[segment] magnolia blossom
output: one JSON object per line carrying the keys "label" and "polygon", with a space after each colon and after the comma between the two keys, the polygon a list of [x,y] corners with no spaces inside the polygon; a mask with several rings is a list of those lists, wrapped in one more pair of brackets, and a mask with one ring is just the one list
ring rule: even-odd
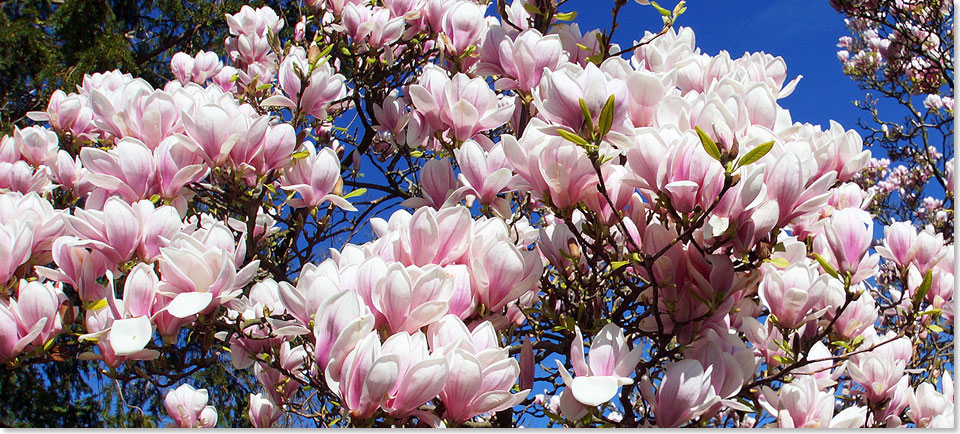
{"label": "magnolia blossom", "polygon": [[645,400],[651,404],[658,426],[671,428],[678,427],[704,413],[720,399],[711,383],[712,366],[703,369],[702,365],[696,360],[686,359],[668,365],[655,394],[650,379],[644,379],[640,387]]}
{"label": "magnolia blossom", "polygon": [[576,377],[571,377],[565,367],[557,360],[565,384],[571,391],[575,399],[586,406],[596,406],[608,401],[616,395],[620,386],[632,384],[630,376],[640,359],[641,353],[640,349],[628,350],[622,329],[612,323],[601,329],[591,344],[589,354],[589,366],[585,360],[583,350],[583,339],[578,326],[575,330],[576,336],[571,347],[571,359]]}
{"label": "magnolia blossom", "polygon": [[213,405],[206,405],[208,400],[208,393],[206,389],[197,389],[185,383],[176,389],[171,389],[166,395],[164,403],[166,410],[174,422],[174,426],[181,428],[211,428],[215,426],[218,418],[216,410]]}

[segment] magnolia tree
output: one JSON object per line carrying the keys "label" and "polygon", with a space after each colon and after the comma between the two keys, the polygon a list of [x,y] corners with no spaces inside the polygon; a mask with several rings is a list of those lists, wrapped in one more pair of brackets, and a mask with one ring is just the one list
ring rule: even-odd
{"label": "magnolia tree", "polygon": [[[218,395],[191,385],[190,374],[222,362],[254,375],[261,387],[250,391],[248,419],[253,426],[614,426],[945,427],[953,425],[953,245],[941,233],[903,221],[875,229],[871,193],[856,182],[872,160],[859,135],[833,122],[828,128],[796,122],[777,102],[795,90],[782,58],[761,54],[702,54],[690,28],[672,28],[684,3],[671,10],[616,0],[610,30],[582,31],[560,2],[520,0],[487,4],[464,0],[309,0],[303,5],[303,16],[281,18],[271,9],[245,7],[227,17],[226,59],[209,52],[177,53],[170,62],[175,79],[159,89],[118,70],[89,76],[73,91],[57,91],[33,125],[0,140],[0,360],[9,368],[72,358],[100,360],[104,378],[157,390],[174,427],[216,427]],[[664,26],[623,47],[612,42],[619,13],[630,8],[663,16]],[[147,414],[163,409],[128,405]]]}
{"label": "magnolia tree", "polygon": [[868,116],[860,125],[867,133],[866,144],[883,148],[888,158],[873,159],[858,180],[860,185],[877,196],[871,208],[880,222],[909,221],[921,226],[930,225],[948,241],[953,241],[953,198],[954,66],[953,1],[883,0],[879,1],[833,0],[832,5],[845,16],[852,35],[840,38],[838,56],[846,73],[863,89],[870,91],[865,99],[857,104]]}

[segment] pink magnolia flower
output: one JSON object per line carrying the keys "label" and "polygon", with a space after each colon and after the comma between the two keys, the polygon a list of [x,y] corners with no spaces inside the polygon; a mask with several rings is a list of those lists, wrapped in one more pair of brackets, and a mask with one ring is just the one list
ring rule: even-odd
{"label": "pink magnolia flower", "polygon": [[816,380],[809,376],[800,376],[792,382],[784,385],[779,389],[779,395],[768,387],[764,387],[761,392],[760,402],[767,411],[777,416],[778,427],[783,428],[854,428],[862,426],[866,420],[866,408],[850,407],[834,416],[834,390],[822,391],[818,390]]}
{"label": "pink magnolia flower", "polygon": [[275,95],[262,102],[267,105],[274,104],[307,114],[322,120],[326,119],[330,103],[346,96],[347,90],[344,84],[345,78],[334,70],[328,61],[313,65],[308,62],[305,51],[298,47],[285,56],[280,66],[278,81],[286,96]]}
{"label": "pink magnolia flower", "polygon": [[497,144],[488,151],[484,151],[476,141],[468,140],[462,144],[460,148],[454,151],[461,172],[458,178],[463,185],[483,204],[492,204],[499,194],[509,191],[508,185],[512,179],[513,175],[501,144]]}
{"label": "pink magnolia flower", "polygon": [[78,293],[81,300],[86,301],[96,301],[105,298],[107,294],[107,289],[96,281],[105,274],[109,260],[95,246],[102,244],[96,241],[84,240],[71,236],[61,236],[53,243],[52,257],[58,268],[54,269],[43,267],[36,267],[37,273],[43,277],[71,285]]}
{"label": "pink magnolia flower", "polygon": [[194,57],[182,52],[175,53],[171,60],[171,70],[180,82],[184,84],[191,82],[202,84],[208,79],[217,75],[223,67],[223,64],[214,52],[209,52],[200,50]]}
{"label": "pink magnolia flower", "polygon": [[80,160],[87,171],[85,179],[96,186],[118,195],[128,202],[132,202],[142,199],[148,199],[157,191],[156,164],[152,151],[142,141],[132,138],[124,138],[117,142],[115,147],[109,151],[105,151],[92,147],[83,147],[80,152]]}
{"label": "pink magnolia flower", "polygon": [[557,70],[563,57],[563,47],[559,36],[555,35],[544,36],[537,29],[527,29],[512,37],[503,31],[503,27],[491,27],[487,33],[480,49],[481,62],[478,66],[482,72],[504,76],[496,82],[499,89],[519,89],[527,93],[537,87],[546,70]]}
{"label": "pink magnolia flower", "polygon": [[175,426],[182,428],[211,428],[215,426],[217,421],[217,413],[214,407],[210,405],[206,405],[208,401],[208,393],[206,389],[197,389],[186,383],[175,389],[171,389],[165,396],[164,404],[169,416],[173,419]]}
{"label": "pink magnolia flower", "polygon": [[33,229],[24,221],[17,221],[0,225],[0,281],[4,284],[12,277],[18,268],[29,260],[32,254],[33,237],[34,237]]}
{"label": "pink magnolia flower", "polygon": [[105,256],[112,265],[127,261],[132,257],[140,243],[141,235],[141,220],[131,205],[118,197],[110,197],[103,206],[103,210],[89,210],[77,209],[74,216],[66,216],[66,222],[72,232],[83,239],[95,241],[91,246]]}
{"label": "pink magnolia flower", "polygon": [[399,39],[404,31],[405,21],[402,17],[394,17],[389,9],[359,4],[347,3],[342,10],[341,17],[347,34],[352,38],[355,43],[368,45],[376,49],[391,44]]}
{"label": "pink magnolia flower", "polygon": [[835,212],[823,224],[824,235],[815,239],[814,248],[840,272],[847,272],[851,274],[853,283],[857,283],[867,278],[873,274],[879,260],[879,255],[866,255],[871,245],[873,234],[873,218],[865,211],[854,208],[846,208]]}
{"label": "pink magnolia flower", "polygon": [[527,292],[536,287],[543,269],[543,265],[536,251],[519,250],[513,242],[501,240],[484,245],[481,249],[480,245],[473,246],[474,251],[472,255],[471,269],[477,290],[478,301],[494,312],[498,311]]}
{"label": "pink magnolia flower", "polygon": [[15,128],[13,141],[22,159],[32,165],[37,166],[45,164],[50,158],[56,154],[59,149],[58,140],[56,133],[39,126],[31,126],[23,129]]}
{"label": "pink magnolia flower", "polygon": [[470,47],[479,40],[487,26],[484,16],[484,9],[472,1],[447,2],[441,25],[442,30],[441,37],[448,52],[455,56],[462,55]]}
{"label": "pink magnolia flower", "polygon": [[793,222],[796,218],[819,210],[829,199],[831,195],[828,191],[829,187],[835,182],[836,172],[829,172],[819,177],[812,177],[817,164],[810,158],[804,157],[792,152],[786,152],[771,165],[776,170],[766,170],[764,178],[769,198],[777,202],[779,209],[779,215],[777,226],[783,226]]}
{"label": "pink magnolia flower", "polygon": [[558,366],[564,382],[578,402],[586,406],[596,406],[604,403],[616,396],[620,387],[634,383],[630,377],[641,357],[641,348],[629,350],[622,329],[611,323],[603,327],[591,343],[589,354],[589,366],[585,360],[583,348],[583,340],[579,327],[575,327],[575,338],[571,346],[571,362],[574,368],[575,377],[571,377],[566,368],[557,360]]}
{"label": "pink magnolia flower", "polygon": [[403,332],[413,333],[421,328],[442,318],[448,311],[453,289],[453,279],[440,267],[432,265],[423,268],[415,267],[404,267],[396,263],[391,263],[385,277],[371,294],[374,307],[384,315],[388,328],[392,333]]}
{"label": "pink magnolia flower", "polygon": [[351,416],[358,420],[364,420],[370,418],[388,398],[390,392],[396,385],[400,369],[400,358],[395,354],[387,354],[383,351],[381,342],[377,333],[371,330],[361,338],[350,352],[344,355],[342,361],[328,365],[326,371],[326,379],[329,387],[338,393],[344,405],[350,412]]}
{"label": "pink magnolia flower", "polygon": [[357,211],[354,206],[334,192],[341,180],[340,173],[340,162],[335,151],[331,148],[325,147],[318,152],[311,143],[307,142],[303,145],[308,155],[295,161],[293,165],[287,166],[280,180],[281,187],[286,191],[300,194],[300,198],[294,198],[287,201],[294,207],[316,207],[325,202],[329,202],[347,211]]}
{"label": "pink magnolia flower", "polygon": [[259,264],[259,260],[255,260],[238,270],[244,258],[245,250],[245,240],[241,239],[235,248],[232,235],[222,223],[217,223],[208,230],[197,231],[193,234],[179,233],[172,238],[167,246],[160,248],[160,259],[159,268],[162,278],[160,292],[173,298],[167,306],[167,312],[177,318],[186,318],[192,315],[208,311],[239,296],[242,292],[242,287],[252,280]]}
{"label": "pink magnolia flower", "polygon": [[[701,339],[694,341],[683,354],[688,357],[700,361],[702,366],[714,368],[711,374],[711,382],[717,394],[722,398],[730,398],[738,394],[746,382],[753,378],[756,367],[756,359],[753,353],[737,335],[713,329],[707,329]],[[723,399],[719,403],[734,408],[739,407],[738,403],[731,399]],[[719,410],[719,404],[710,410]]]}
{"label": "pink magnolia flower", "polygon": [[591,63],[584,67],[567,63],[554,70],[545,72],[534,96],[534,104],[539,112],[538,116],[548,122],[579,132],[584,121],[579,101],[583,99],[590,113],[594,125],[599,125],[599,117],[606,102],[610,96],[614,96],[614,106],[613,129],[617,131],[627,118],[628,91],[626,83],[622,80],[610,77],[595,65]]}
{"label": "pink magnolia flower", "polygon": [[159,192],[164,198],[174,198],[182,194],[186,185],[204,179],[211,169],[203,161],[202,157],[194,152],[190,139],[183,136],[172,136],[162,141],[153,152],[153,156],[156,166],[156,174]]}
{"label": "pink magnolia flower", "polygon": [[[847,306],[836,321],[834,328],[840,336],[850,339],[861,334],[867,329],[872,327],[878,316],[878,308],[873,297],[862,295]],[[839,286],[830,286],[827,291],[825,302],[828,307],[825,318],[832,320],[844,302],[843,288]]]}
{"label": "pink magnolia flower", "polygon": [[574,206],[587,195],[595,192],[594,187],[599,181],[591,162],[583,150],[559,137],[532,134],[533,120],[524,136],[523,146],[511,136],[503,136],[502,141],[505,153],[514,170],[529,186],[529,191],[540,198],[548,199],[561,210]]}
{"label": "pink magnolia flower", "polygon": [[[408,91],[416,112],[424,117],[424,126],[420,127],[426,137],[431,137],[431,130],[448,129],[452,138],[461,142],[474,137],[477,133],[498,127],[508,121],[514,110],[513,104],[499,105],[496,95],[486,82],[481,78],[472,78],[459,72],[451,81],[439,67],[427,65],[417,84],[409,85]],[[415,137],[418,132],[412,131]]]}
{"label": "pink magnolia flower", "polygon": [[405,332],[394,334],[383,343],[382,351],[387,354],[393,354],[397,356],[399,361],[399,368],[396,386],[388,393],[388,398],[383,404],[383,409],[395,417],[403,417],[417,413],[420,406],[438,396],[444,387],[449,371],[446,358],[439,354],[429,355],[426,336],[422,332],[418,331],[411,335]]}
{"label": "pink magnolia flower", "polygon": [[777,319],[777,324],[787,329],[794,329],[812,318],[822,315],[823,311],[813,312],[814,307],[819,303],[826,292],[829,275],[820,275],[811,263],[805,261],[792,264],[782,271],[771,268],[767,268],[758,290],[763,303]]}
{"label": "pink magnolia flower", "polygon": [[68,94],[58,89],[52,93],[45,112],[28,112],[28,117],[37,122],[48,121],[53,129],[60,131],[69,132],[76,138],[80,140],[93,140],[99,135],[93,123],[93,110],[89,105],[86,97],[75,93]]}
{"label": "pink magnolia flower", "polygon": [[249,405],[248,416],[252,426],[256,428],[270,428],[280,417],[284,411],[276,404],[270,400],[269,396],[265,396],[260,393],[249,395]]}
{"label": "pink magnolia flower", "polygon": [[357,293],[345,290],[339,292],[322,303],[317,310],[314,323],[315,351],[318,364],[329,372],[339,373],[345,357],[354,348],[358,346],[358,342],[374,330],[374,318],[364,301]]}
{"label": "pink magnolia flower", "polygon": [[709,366],[705,371],[699,361],[691,359],[685,359],[667,365],[656,393],[654,393],[652,382],[646,378],[641,382],[640,390],[644,398],[651,406],[656,419],[657,426],[667,428],[675,428],[703,414],[720,399],[717,395],[711,381],[713,367]]}
{"label": "pink magnolia flower", "polygon": [[895,262],[902,267],[906,267],[914,258],[919,247],[917,232],[914,226],[908,222],[900,222],[896,221],[884,228],[884,233],[883,246],[876,246],[876,251],[883,257]]}
{"label": "pink magnolia flower", "polygon": [[444,159],[431,159],[422,166],[420,173],[420,185],[422,197],[413,197],[404,201],[402,205],[413,208],[419,208],[423,206],[428,206],[438,210],[442,208],[453,208],[453,203],[461,200],[462,190],[458,190],[458,180],[448,160]]}
{"label": "pink magnolia flower", "polygon": [[953,384],[951,376],[947,372],[942,379],[942,392],[938,392],[933,384],[926,382],[921,383],[915,390],[908,390],[907,400],[909,405],[907,414],[917,427],[944,428],[952,428],[954,424],[953,412],[954,414]]}
{"label": "pink magnolia flower", "polygon": [[201,105],[191,114],[184,114],[183,124],[187,134],[194,141],[184,141],[212,167],[224,165],[230,159],[233,167],[238,167],[243,163],[250,164],[262,150],[263,140],[267,131],[269,120],[268,116],[260,116],[250,113],[251,107],[215,103]]}
{"label": "pink magnolia flower", "polygon": [[692,137],[682,145],[674,147],[670,150],[669,156],[664,160],[658,173],[657,185],[660,191],[666,193],[677,212],[682,213],[690,213],[698,206],[702,209],[707,209],[719,194],[723,186],[723,168],[718,162],[704,152],[699,143],[694,144]]}
{"label": "pink magnolia flower", "polygon": [[893,360],[881,354],[868,354],[853,361],[846,366],[851,378],[865,388],[867,399],[871,402],[881,402],[894,392],[897,384],[903,376],[906,362],[899,360]]}
{"label": "pink magnolia flower", "polygon": [[506,349],[500,348],[491,323],[485,322],[477,325],[471,333],[459,318],[449,314],[441,320],[430,325],[427,334],[434,354],[441,353],[446,358],[449,372],[445,386],[439,396],[446,408],[446,416],[457,423],[461,423],[479,414],[498,411],[518,404],[528,395],[529,389],[513,395],[510,391],[520,374],[520,368],[516,359],[509,357]]}
{"label": "pink magnolia flower", "polygon": [[50,282],[45,282],[20,280],[16,300],[11,299],[9,303],[9,310],[17,322],[17,330],[20,337],[31,337],[30,341],[16,344],[22,349],[22,345],[31,344],[42,347],[51,339],[60,333],[63,327],[59,313],[60,305],[68,298],[62,291],[59,284],[55,285]]}
{"label": "pink magnolia flower", "polygon": [[405,256],[412,265],[423,266],[429,264],[444,265],[461,262],[470,247],[471,236],[474,226],[474,222],[466,208],[459,206],[454,206],[436,211],[428,207],[419,208],[410,218],[408,225],[400,231],[400,242]]}

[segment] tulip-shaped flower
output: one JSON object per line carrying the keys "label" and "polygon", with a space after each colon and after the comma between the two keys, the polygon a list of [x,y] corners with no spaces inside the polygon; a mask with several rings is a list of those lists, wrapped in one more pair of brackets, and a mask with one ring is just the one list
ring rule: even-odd
{"label": "tulip-shaped flower", "polygon": [[174,198],[180,195],[185,186],[193,182],[198,182],[206,176],[210,169],[204,162],[202,157],[193,151],[193,145],[187,137],[180,135],[175,135],[165,139],[154,149],[153,156],[156,166],[156,175],[160,194],[166,198]]}
{"label": "tulip-shaped flower", "polygon": [[534,95],[534,104],[539,112],[538,116],[549,123],[562,126],[579,133],[584,120],[580,100],[583,100],[590,114],[593,126],[599,125],[599,118],[603,108],[610,96],[614,95],[614,113],[612,121],[613,129],[617,131],[627,118],[628,89],[626,83],[622,80],[610,77],[594,64],[590,63],[585,67],[567,63],[552,71],[545,72]]}
{"label": "tulip-shaped flower", "polygon": [[412,208],[418,208],[424,206],[428,206],[438,210],[442,208],[452,208],[453,202],[458,202],[463,198],[458,189],[458,181],[448,160],[444,159],[431,159],[424,164],[420,172],[421,182],[420,186],[422,197],[413,197],[404,201],[401,205]]}
{"label": "tulip-shaped flower", "polygon": [[364,301],[357,293],[350,291],[340,291],[320,305],[316,312],[314,324],[314,330],[316,359],[321,368],[327,369],[331,372],[338,373],[346,355],[357,346],[359,341],[374,329],[374,318]]}
{"label": "tulip-shaped flower", "polygon": [[509,393],[520,375],[520,368],[517,360],[508,356],[507,350],[499,347],[497,336],[492,324],[485,322],[477,325],[471,333],[460,319],[452,315],[448,315],[428,328],[428,339],[434,354],[441,353],[446,357],[449,370],[446,383],[440,396],[446,408],[446,415],[457,423],[461,423],[479,414],[498,411],[518,404],[528,395],[529,389],[516,394]]}
{"label": "tulip-shaped flower", "polygon": [[688,213],[692,211],[698,206],[702,209],[707,209],[718,196],[723,186],[723,168],[718,162],[704,152],[699,144],[694,144],[689,140],[682,145],[674,147],[670,152],[668,157],[661,164],[658,179],[658,186],[661,191],[667,194],[673,207],[680,213]]}
{"label": "tulip-shaped flower", "polygon": [[408,91],[416,111],[422,115],[425,120],[425,128],[430,129],[449,128],[451,137],[461,142],[474,137],[477,133],[498,127],[508,121],[514,110],[512,105],[499,105],[496,94],[482,78],[472,78],[459,72],[451,81],[438,67],[426,68],[418,83],[410,86]]}
{"label": "tulip-shaped flower", "polygon": [[129,260],[136,250],[140,242],[140,230],[141,222],[139,217],[132,206],[118,197],[110,197],[103,206],[103,211],[95,210],[77,210],[74,216],[67,216],[67,223],[74,233],[84,239],[94,241],[93,247],[105,256],[113,265]]}
{"label": "tulip-shaped flower", "polygon": [[286,191],[300,194],[301,198],[292,198],[288,202],[293,207],[316,207],[325,202],[329,202],[347,211],[356,211],[355,207],[337,194],[335,190],[341,181],[340,174],[340,163],[335,151],[331,148],[325,147],[319,153],[310,142],[304,144],[308,155],[298,160],[292,165],[287,167],[280,181],[282,188]]}
{"label": "tulip-shaped flower", "polygon": [[823,391],[819,390],[816,379],[811,376],[799,376],[792,382],[782,386],[778,395],[772,389],[765,387],[761,390],[760,403],[771,415],[776,415],[778,428],[856,428],[862,426],[866,419],[866,409],[854,406],[846,409],[834,416],[834,389]]}
{"label": "tulip-shaped flower", "polygon": [[853,283],[859,282],[871,276],[879,260],[879,255],[866,255],[871,245],[873,234],[873,219],[866,211],[854,208],[846,208],[841,210],[834,212],[824,226],[824,237],[817,238],[826,242],[818,241],[815,246],[840,272],[849,272],[853,277]]}
{"label": "tulip-shaped flower", "polygon": [[784,226],[794,221],[797,217],[819,211],[822,206],[827,203],[831,195],[828,191],[836,179],[836,173],[831,171],[819,177],[814,177],[812,172],[817,168],[812,156],[802,156],[793,152],[786,152],[765,172],[764,178],[769,198],[776,201],[779,207],[779,215],[777,226]]}
{"label": "tulip-shaped flower", "polygon": [[479,248],[474,249],[478,251],[473,257],[471,268],[474,274],[474,280],[477,285],[477,294],[479,301],[495,312],[500,310],[510,302],[514,301],[536,286],[542,273],[543,265],[539,255],[536,251],[519,250],[514,243],[504,240],[500,240],[485,245],[485,249],[481,253]]}
{"label": "tulip-shaped flower", "polygon": [[[8,307],[0,305],[5,311],[9,335],[5,336],[7,357],[12,356],[31,344],[42,348],[46,343],[61,332],[63,328],[59,312],[60,306],[67,298],[58,285],[56,286],[49,282],[45,282],[20,280],[16,300],[10,300]],[[9,321],[11,316],[15,323],[15,328]]]}
{"label": "tulip-shaped flower", "polygon": [[473,194],[483,204],[492,204],[498,194],[509,191],[507,186],[512,179],[512,174],[501,144],[497,144],[488,152],[484,151],[477,142],[470,140],[463,143],[460,148],[454,151],[461,170],[459,177],[460,182],[469,189],[469,194]]}
{"label": "tulip-shaped flower", "polygon": [[340,74],[336,73],[329,62],[320,62],[312,67],[306,56],[306,52],[300,47],[296,47],[284,59],[280,66],[278,78],[280,85],[287,97],[278,95],[271,97],[263,102],[267,105],[273,104],[296,110],[321,120],[325,120],[330,103],[346,96],[347,90],[344,84],[344,77]]}
{"label": "tulip-shaped flower", "polygon": [[346,3],[342,12],[342,20],[349,36],[358,44],[365,44],[371,47],[376,48],[391,44],[401,37],[405,26],[405,20],[401,17],[391,17],[391,11],[382,7],[373,7],[352,3]]}
{"label": "tulip-shaped flower", "polygon": [[821,301],[825,293],[830,275],[819,275],[815,267],[807,261],[794,263],[783,271],[769,268],[760,284],[758,292],[763,303],[776,318],[779,325],[787,329],[794,329],[808,320],[822,314],[822,311],[810,314],[814,307]]}
{"label": "tulip-shaped flower", "polygon": [[269,396],[259,393],[249,395],[249,405],[248,416],[252,426],[256,428],[269,428],[279,419],[283,412],[280,407],[270,400]]}
{"label": "tulip-shaped flower", "polygon": [[342,359],[328,365],[326,371],[327,385],[340,396],[343,406],[347,408],[354,419],[363,420],[368,419],[375,413],[382,403],[389,398],[389,394],[396,385],[400,370],[400,359],[397,354],[385,354],[377,332],[370,331],[358,341],[352,351],[344,355]]}
{"label": "tulip-shaped flower", "polygon": [[442,20],[442,30],[441,37],[445,42],[447,50],[455,56],[461,55],[471,46],[479,40],[486,27],[483,9],[472,1],[447,2],[449,8],[444,12]]}
{"label": "tulip-shaped flower", "polygon": [[410,219],[408,228],[404,228],[400,234],[401,244],[411,263],[420,266],[431,264],[445,265],[455,263],[460,260],[470,247],[470,239],[473,232],[474,222],[468,210],[460,206],[454,206],[436,211],[428,207],[424,207],[417,210]]}
{"label": "tulip-shaped flower", "polygon": [[22,129],[16,128],[14,131],[14,143],[22,159],[35,166],[45,164],[51,156],[55,155],[59,149],[58,140],[56,133],[39,126],[32,126]]}
{"label": "tulip-shaped flower", "polygon": [[621,386],[634,383],[630,377],[640,359],[642,349],[629,350],[622,329],[612,323],[603,327],[591,343],[589,354],[589,366],[584,356],[583,339],[579,327],[575,329],[576,336],[572,344],[570,357],[575,377],[571,377],[566,368],[557,360],[564,383],[571,391],[575,399],[586,406],[596,406],[607,402],[615,396]]}
{"label": "tulip-shaped flower", "polygon": [[543,36],[537,29],[528,29],[521,32],[513,39],[509,36],[499,27],[491,27],[485,38],[480,51],[481,59],[480,67],[494,74],[504,76],[496,82],[499,89],[519,89],[528,93],[540,83],[545,70],[557,70],[563,55],[563,48],[559,36],[552,35]]}
{"label": "tulip-shaped flower", "polygon": [[394,354],[398,357],[399,363],[398,381],[389,394],[389,398],[383,403],[383,408],[394,417],[402,417],[415,414],[420,406],[434,398],[443,390],[448,373],[447,359],[439,355],[429,355],[426,337],[422,332],[418,331],[411,335],[405,332],[394,334],[383,343],[382,351],[387,354]]}
{"label": "tulip-shaped flower", "polygon": [[147,199],[157,191],[156,166],[152,150],[139,140],[132,138],[124,138],[118,142],[112,150],[105,151],[92,147],[83,147],[80,152],[80,159],[83,165],[87,169],[86,180],[96,186],[119,195],[128,202],[132,202],[142,199]]}
{"label": "tulip-shaped flower", "polygon": [[652,407],[658,427],[675,428],[701,415],[721,399],[716,394],[711,381],[713,365],[704,370],[700,362],[692,359],[685,359],[667,365],[656,393],[653,390],[653,384],[645,378],[639,388],[644,398]]}
{"label": "tulip-shaped flower", "polygon": [[911,388],[908,392],[907,399],[909,407],[907,414],[917,427],[944,428],[953,428],[954,398],[952,380],[948,372],[942,379],[942,393],[937,391],[934,385],[928,382],[922,382],[914,392]]}
{"label": "tulip-shaped flower", "polygon": [[[167,312],[177,318],[186,318],[192,315],[204,312],[239,296],[243,287],[252,280],[259,264],[259,260],[255,260],[238,270],[237,263],[243,259],[243,251],[239,249],[233,251],[217,245],[208,231],[205,238],[198,230],[199,239],[184,233],[179,233],[171,239],[168,246],[160,248],[161,257],[159,267],[162,278],[160,291],[173,299],[167,307]],[[232,244],[232,235],[228,242]],[[241,239],[240,244],[246,243]]]}
{"label": "tulip-shaped flower", "polygon": [[865,388],[867,392],[867,400],[877,403],[889,397],[895,390],[897,384],[904,374],[905,362],[901,360],[893,360],[883,354],[869,353],[853,362],[848,362],[847,369],[851,378]]}
{"label": "tulip-shaped flower", "polygon": [[25,222],[18,221],[0,225],[0,283],[6,283],[14,274],[19,267],[30,259],[32,253],[31,248],[33,241],[33,229]]}
{"label": "tulip-shaped flower", "polygon": [[412,333],[424,326],[438,320],[448,312],[449,304],[453,289],[453,276],[448,275],[441,267],[434,265],[423,267],[404,267],[396,263],[391,263],[385,277],[371,294],[373,304],[386,318],[388,328],[392,333],[401,332]]}
{"label": "tulip-shaped flower", "polygon": [[176,427],[183,428],[211,428],[215,426],[218,418],[215,408],[211,405],[206,405],[208,401],[208,393],[206,389],[196,389],[188,384],[184,384],[174,390],[170,390],[166,395],[164,404],[169,416],[173,419]]}
{"label": "tulip-shaped flower", "polygon": [[566,209],[574,206],[588,194],[596,194],[595,185],[600,181],[586,153],[576,145],[559,137],[540,135],[531,130],[533,125],[541,126],[545,124],[533,120],[524,135],[524,142],[522,146],[513,136],[504,136],[502,141],[507,158],[514,170],[529,186],[529,191],[537,197],[550,200],[557,208]]}

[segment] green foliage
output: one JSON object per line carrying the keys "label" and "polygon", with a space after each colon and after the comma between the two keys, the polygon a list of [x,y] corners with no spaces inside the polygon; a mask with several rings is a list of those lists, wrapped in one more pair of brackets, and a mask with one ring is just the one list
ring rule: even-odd
{"label": "green foliage", "polygon": [[[244,3],[256,7],[268,4],[284,16],[291,16],[298,6],[297,2],[277,0],[268,1],[223,0],[214,2],[202,0],[16,0],[0,2],[0,134],[9,133],[15,125],[21,125],[28,111],[45,109],[50,94],[57,89],[71,90],[81,83],[84,75],[118,69],[144,79],[156,87],[173,78],[169,68],[169,60],[178,50],[193,54],[200,50],[215,51],[224,59],[223,41],[229,32],[223,14],[237,12]],[[292,31],[292,23],[283,30]]]}
{"label": "green foliage", "polygon": [[41,363],[11,369],[7,368],[0,368],[0,425],[10,427],[103,427],[100,413],[103,409],[101,402],[86,379],[95,372],[97,362],[70,359],[62,362]]}

